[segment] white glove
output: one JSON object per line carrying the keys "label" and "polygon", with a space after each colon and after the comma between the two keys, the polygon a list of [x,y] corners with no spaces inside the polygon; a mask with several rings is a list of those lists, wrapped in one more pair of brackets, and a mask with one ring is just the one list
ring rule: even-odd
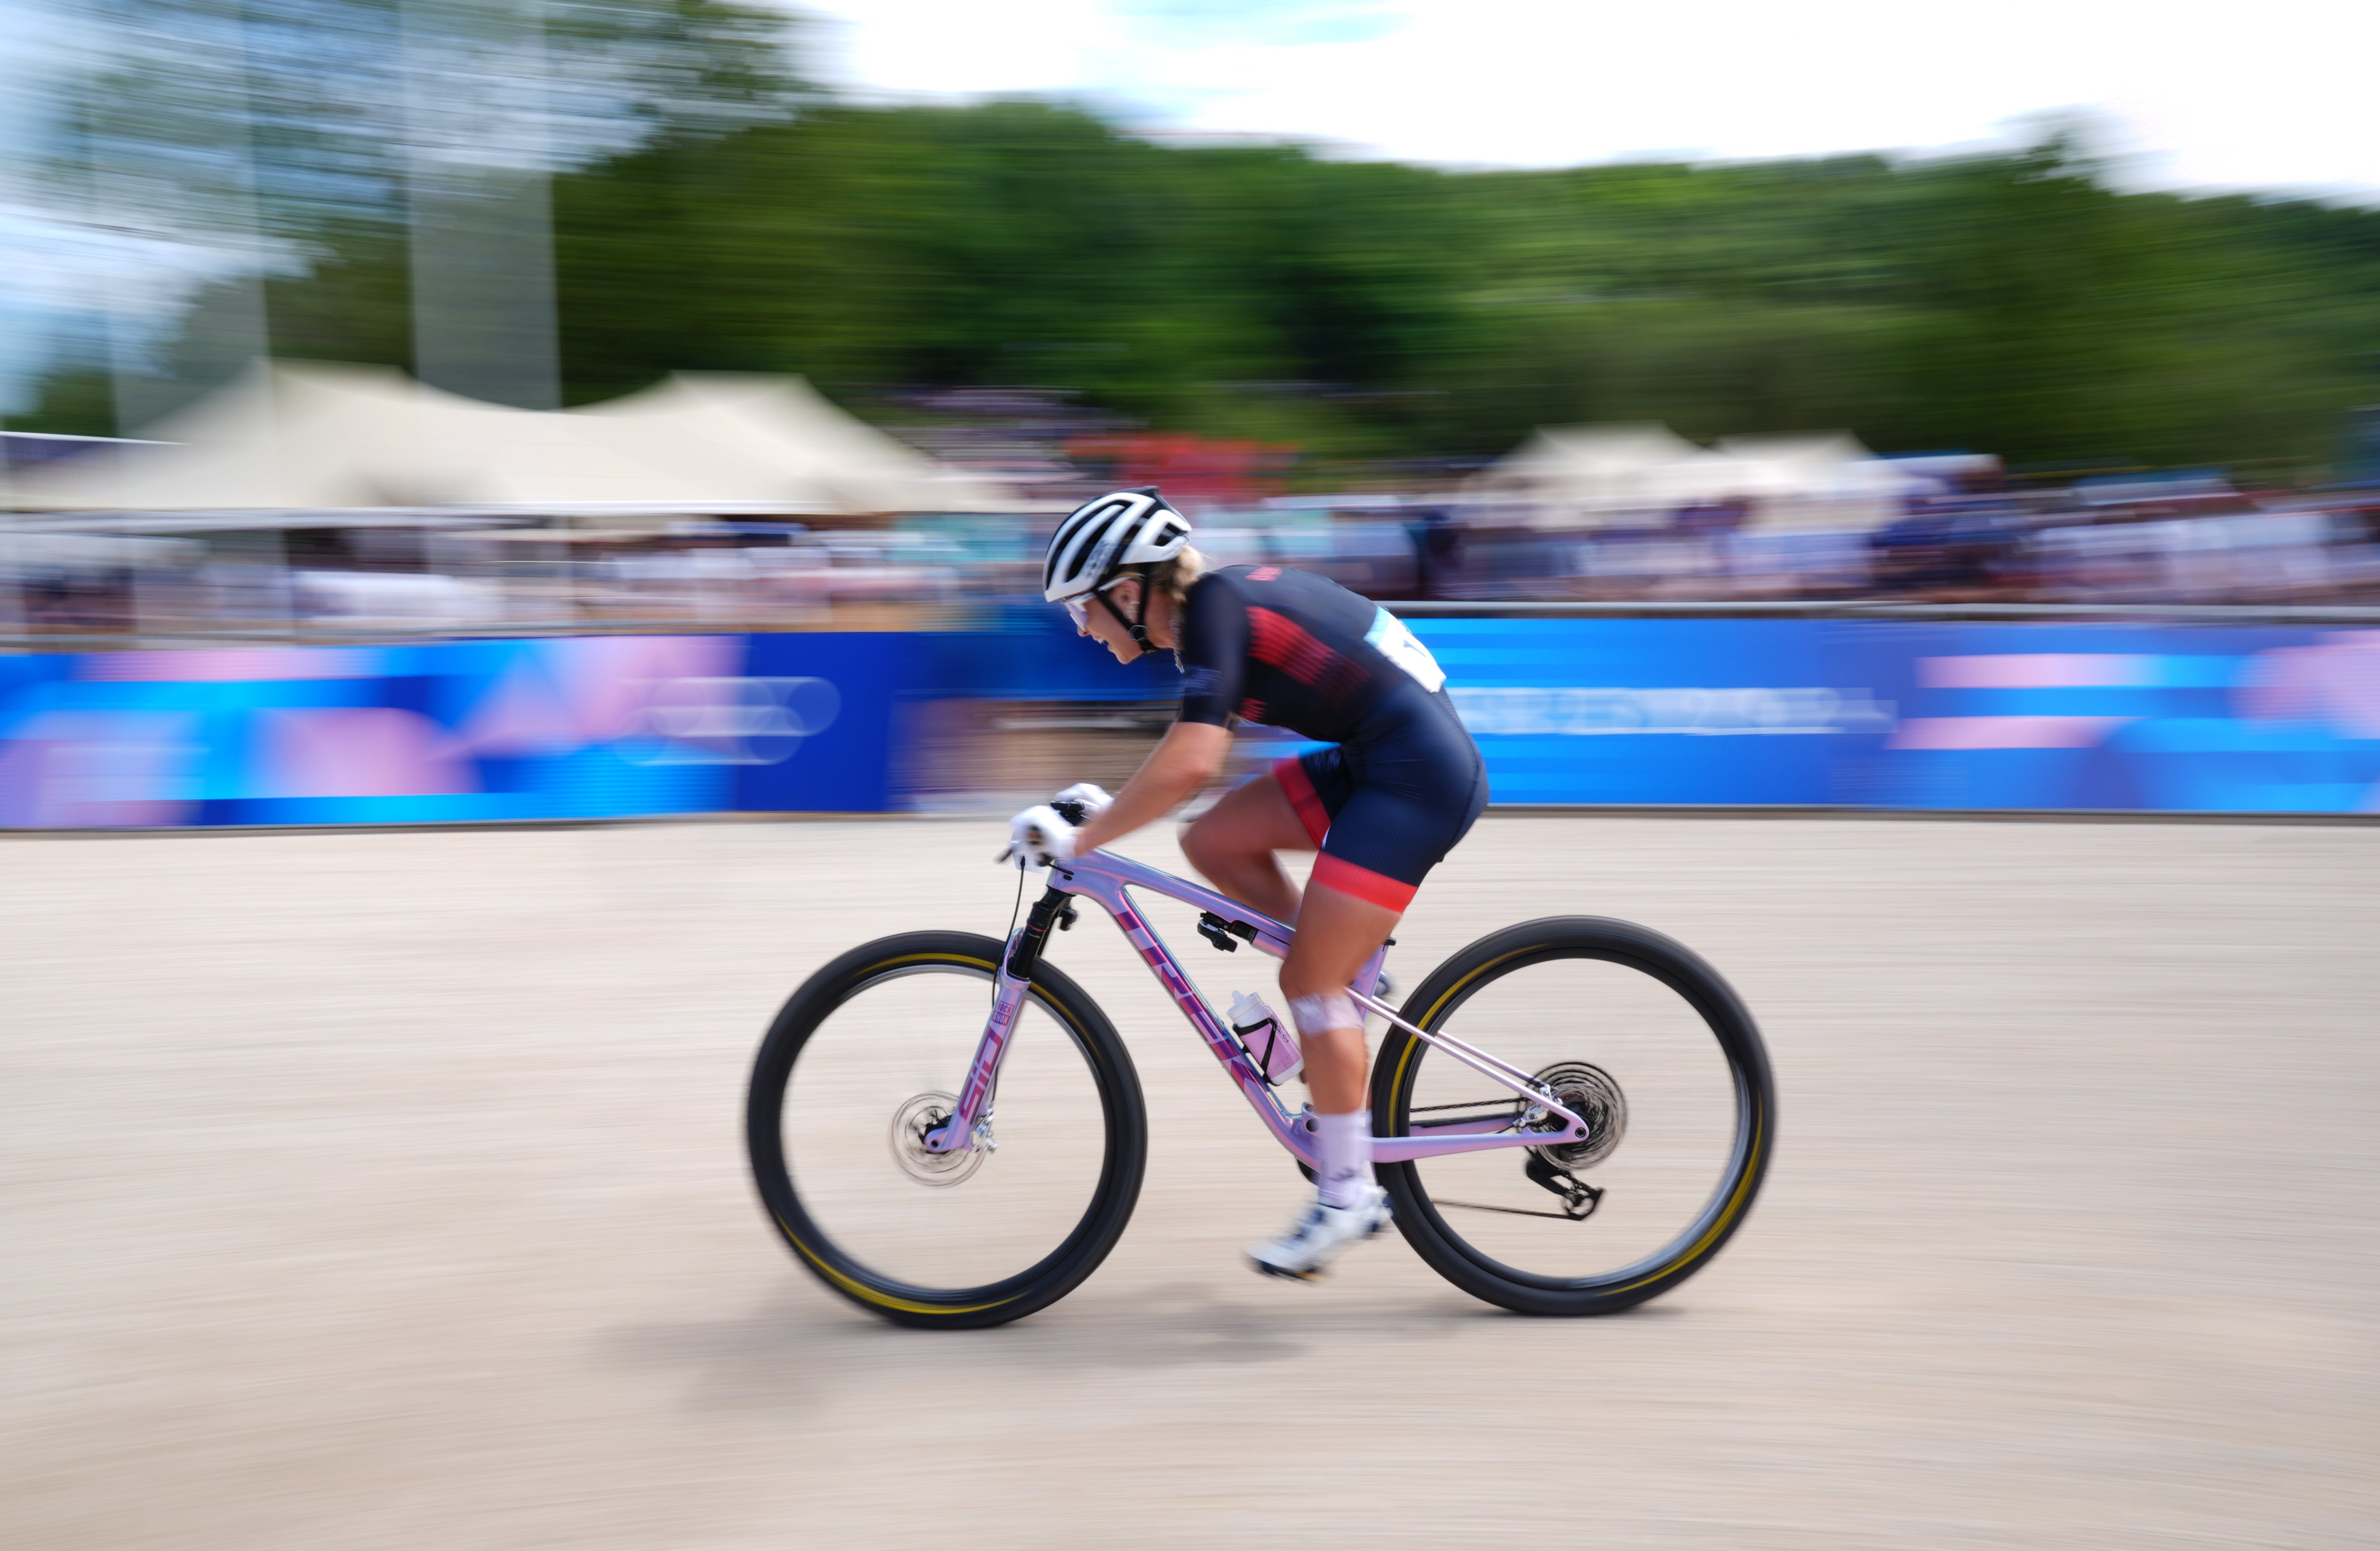
{"label": "white glove", "polygon": [[1054,862],[1073,858],[1075,828],[1048,805],[1039,805],[1021,812],[1012,819],[1009,848],[1002,860],[1014,859],[1020,869],[1048,866]]}
{"label": "white glove", "polygon": [[1097,817],[1111,804],[1112,798],[1105,789],[1095,784],[1086,782],[1075,784],[1056,794],[1053,802],[1074,802],[1082,805],[1087,819]]}

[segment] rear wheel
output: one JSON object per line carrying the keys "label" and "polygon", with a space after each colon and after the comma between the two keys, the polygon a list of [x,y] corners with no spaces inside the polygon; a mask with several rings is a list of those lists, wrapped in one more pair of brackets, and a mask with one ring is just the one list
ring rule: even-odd
{"label": "rear wheel", "polygon": [[[1752,1020],[1726,983],[1696,956],[1664,935],[1622,922],[1581,917],[1525,922],[1481,940],[1445,963],[1404,1003],[1401,1015],[1429,1032],[1449,1032],[1532,1074],[1591,1126],[1585,1142],[1482,1151],[1381,1166],[1401,1231],[1423,1259],[1458,1286],[1489,1302],[1531,1314],[1589,1314],[1617,1312],[1669,1290],[1708,1262],[1742,1221],[1758,1189],[1773,1142],[1775,1093],[1767,1054]],[[1403,1031],[1391,1028],[1374,1069],[1371,1104],[1383,1135],[1403,1136],[1504,1117],[1527,1126],[1529,1106],[1509,1089]]]}
{"label": "rear wheel", "polygon": [[900,1324],[957,1327],[999,1325],[1042,1309],[1081,1283],[1114,1247],[1137,1199],[1148,1145],[1145,1108],[1132,1061],[1110,1022],[1073,982],[1046,962],[1038,967],[1004,1056],[979,1147],[935,1154],[922,1142],[953,1112],[990,1009],[1003,945],[978,934],[935,932],[889,936],[844,954],[811,976],[779,1013],[756,1059],[747,1103],[747,1145],[759,1191],[774,1225],[800,1261],[834,1291]]}

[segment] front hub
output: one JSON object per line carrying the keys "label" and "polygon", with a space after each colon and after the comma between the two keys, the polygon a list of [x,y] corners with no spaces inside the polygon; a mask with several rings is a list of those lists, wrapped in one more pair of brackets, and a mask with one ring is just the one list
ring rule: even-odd
{"label": "front hub", "polygon": [[956,1095],[930,1091],[914,1096],[898,1107],[891,1128],[891,1148],[897,1166],[911,1179],[930,1188],[947,1188],[963,1182],[980,1167],[988,1155],[988,1148],[962,1145],[937,1152],[929,1145],[928,1137],[947,1124],[959,1106]]}

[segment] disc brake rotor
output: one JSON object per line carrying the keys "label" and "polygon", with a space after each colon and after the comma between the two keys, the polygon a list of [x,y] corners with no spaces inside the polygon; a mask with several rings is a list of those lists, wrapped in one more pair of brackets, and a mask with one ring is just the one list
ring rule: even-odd
{"label": "disc brake rotor", "polygon": [[955,1095],[929,1091],[909,1098],[896,1111],[891,1130],[891,1149],[897,1166],[910,1178],[928,1187],[945,1188],[962,1183],[981,1166],[990,1151],[982,1145],[937,1153],[926,1147],[928,1134],[947,1123],[959,1105]]}

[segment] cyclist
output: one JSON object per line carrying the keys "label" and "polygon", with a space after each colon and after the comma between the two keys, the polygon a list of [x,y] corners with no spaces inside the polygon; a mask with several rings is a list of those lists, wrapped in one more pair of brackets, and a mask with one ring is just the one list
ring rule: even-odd
{"label": "cyclist", "polygon": [[[1027,810],[1012,822],[1012,844],[1019,857],[1062,860],[1104,847],[1169,812],[1220,774],[1237,723],[1263,723],[1337,746],[1281,763],[1231,791],[1183,832],[1184,853],[1223,894],[1298,928],[1280,972],[1312,1093],[1319,1161],[1315,1202],[1282,1237],[1247,1251],[1261,1272],[1311,1277],[1342,1250],[1387,1225],[1388,1200],[1372,1175],[1363,1015],[1347,993],[1354,977],[1391,932],[1427,871],[1469,830],[1488,800],[1483,760],[1443,688],[1444,676],[1425,647],[1388,611],[1321,577],[1276,565],[1205,570],[1186,521],[1151,487],[1107,494],[1080,507],[1059,524],[1046,553],[1043,593],[1124,663],[1155,649],[1172,649],[1184,678],[1179,719],[1118,794],[1082,785],[1059,795],[1084,802],[1087,820],[1075,829],[1047,805]],[[1319,849],[1302,900],[1274,853]]]}

